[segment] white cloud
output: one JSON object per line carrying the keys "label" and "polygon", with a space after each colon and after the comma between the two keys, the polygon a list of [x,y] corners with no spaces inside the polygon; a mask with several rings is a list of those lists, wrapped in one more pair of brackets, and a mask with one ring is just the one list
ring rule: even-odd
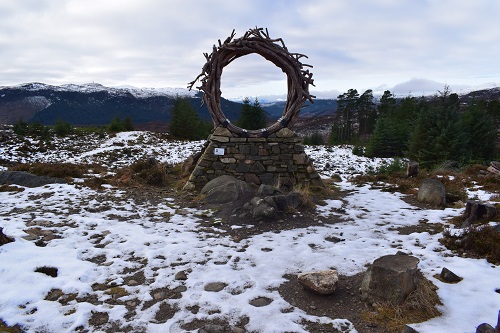
{"label": "white cloud", "polygon": [[[22,1],[16,2],[0,0],[0,85],[37,81],[56,84],[94,81],[109,85],[133,85],[153,87],[177,86],[183,87],[197,76],[205,62],[204,51],[209,53],[218,39],[224,40],[235,29],[238,38],[249,28],[257,26],[267,27],[272,37],[282,37],[291,51],[307,54],[319,91],[345,91],[350,88],[361,90],[385,85],[390,87],[417,77],[450,84],[475,85],[500,81],[500,64],[497,60],[500,49],[500,20],[500,3],[490,0],[465,1],[355,0],[347,2],[321,0],[313,1],[233,1],[223,0],[207,1],[114,0]],[[248,91],[248,95],[262,94],[282,94],[282,74],[274,70],[273,65],[257,63],[249,56],[225,69],[228,94]]]}

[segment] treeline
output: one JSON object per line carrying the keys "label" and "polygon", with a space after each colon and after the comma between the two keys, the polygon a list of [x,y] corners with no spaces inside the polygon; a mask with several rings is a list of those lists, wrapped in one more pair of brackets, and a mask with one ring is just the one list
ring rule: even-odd
{"label": "treeline", "polygon": [[[82,131],[81,127],[78,129],[68,122],[60,119],[56,120],[55,124],[51,126],[49,125],[45,125],[38,121],[29,122],[29,123],[21,119],[13,125],[13,132],[19,136],[29,136],[36,137],[43,140],[49,140],[54,134],[57,136],[62,137]],[[90,128],[98,132],[110,132],[114,133],[134,130],[134,126],[131,117],[127,116],[123,119],[117,116],[106,126],[97,128]],[[85,134],[88,130],[82,130]]]}
{"label": "treeline", "polygon": [[452,160],[463,164],[491,160],[498,155],[495,146],[497,131],[500,126],[500,101],[475,100],[465,105],[460,104],[459,96],[447,88],[431,97],[418,97],[408,96],[399,100],[389,91],[385,91],[379,102],[375,103],[372,91],[368,90],[360,95],[356,89],[350,89],[345,93],[338,96],[338,108],[334,118],[329,139],[329,144],[352,144],[366,146],[365,155],[373,157],[406,157],[419,162],[424,167],[432,167],[444,161]]}

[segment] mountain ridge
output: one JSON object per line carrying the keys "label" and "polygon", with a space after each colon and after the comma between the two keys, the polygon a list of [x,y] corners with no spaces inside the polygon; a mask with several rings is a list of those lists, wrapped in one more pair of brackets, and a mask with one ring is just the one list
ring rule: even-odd
{"label": "mountain ridge", "polygon": [[[170,120],[170,112],[174,99],[178,96],[188,98],[196,111],[203,120],[212,121],[206,105],[202,104],[202,93],[198,91],[190,91],[185,88],[140,88],[128,86],[107,87],[98,83],[53,85],[35,82],[9,86],[0,86],[0,123],[13,124],[21,119],[28,122],[38,121],[46,125],[54,124],[59,119],[78,126],[102,125],[107,124],[114,118],[130,116],[136,125],[160,123],[166,125]],[[313,117],[320,118],[330,118],[334,114],[337,107],[337,99],[315,99],[314,103],[306,102],[301,111],[300,117],[304,119]],[[461,101],[467,102],[473,99],[491,99],[500,100],[500,87],[495,87],[460,94]],[[241,103],[223,98],[221,98],[221,107],[226,117],[232,121],[237,121],[241,109]],[[282,115],[286,101],[261,103],[270,120],[275,120]]]}

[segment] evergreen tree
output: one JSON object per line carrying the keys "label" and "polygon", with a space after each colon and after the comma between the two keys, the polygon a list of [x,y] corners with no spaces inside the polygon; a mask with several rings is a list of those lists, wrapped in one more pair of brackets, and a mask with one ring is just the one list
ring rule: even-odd
{"label": "evergreen tree", "polygon": [[429,168],[447,160],[453,160],[463,162],[465,154],[466,135],[461,131],[459,113],[459,100],[457,94],[451,94],[446,86],[445,90],[435,97],[422,108],[419,114],[416,126],[410,138],[409,148],[410,158],[417,160],[424,167]]}
{"label": "evergreen tree", "polygon": [[324,144],[324,140],[322,135],[318,132],[314,132],[309,136],[304,137],[304,145],[322,145]]}
{"label": "evergreen tree", "polygon": [[24,120],[20,119],[20,120],[16,122],[13,126],[13,132],[19,136],[24,136],[28,134],[28,125]]}
{"label": "evergreen tree", "polygon": [[134,129],[134,127],[132,119],[128,114],[124,119],[123,124],[125,130],[128,131],[133,131]]}
{"label": "evergreen tree", "polygon": [[373,132],[377,116],[376,112],[374,108],[373,98],[373,91],[370,89],[364,92],[358,99],[357,104],[357,113],[358,129],[358,133],[359,137],[366,137]]}
{"label": "evergreen tree", "polygon": [[69,123],[60,119],[57,119],[53,127],[55,134],[61,137],[63,137],[69,134],[74,130],[72,125]]}
{"label": "evergreen tree", "polygon": [[367,147],[367,156],[387,157],[404,156],[408,148],[408,142],[411,134],[415,126],[415,121],[420,101],[413,97],[409,96],[405,97],[398,103],[390,91],[385,91],[377,108],[379,114],[372,137],[371,137]]}
{"label": "evergreen tree", "polygon": [[256,97],[252,106],[248,97],[245,97],[243,100],[242,109],[241,107],[240,117],[236,124],[243,129],[252,130],[256,130],[261,129],[266,127],[267,123],[266,115],[260,104]]}
{"label": "evergreen tree", "polygon": [[125,127],[123,123],[123,122],[119,116],[116,116],[111,122],[108,126],[108,130],[111,132],[120,132],[125,131]]}
{"label": "evergreen tree", "polygon": [[466,149],[465,149],[467,161],[474,161],[479,162],[495,158],[495,149],[496,129],[493,117],[484,109],[480,105],[475,103],[467,108],[467,109],[461,116],[461,130],[467,137]]}
{"label": "evergreen tree", "polygon": [[[334,117],[334,122],[332,126],[331,141],[334,141],[336,143],[349,142],[353,138],[354,134],[354,122],[356,121],[355,116],[357,110],[358,104],[359,94],[356,89],[350,89],[345,93],[337,96],[337,101],[338,105],[337,110]],[[338,133],[334,133],[335,130]]]}
{"label": "evergreen tree", "polygon": [[385,90],[383,94],[380,99],[380,102],[377,108],[379,115],[383,115],[388,114],[393,112],[396,107],[397,102],[396,99],[392,93],[389,90]]}
{"label": "evergreen tree", "polygon": [[210,131],[208,123],[202,121],[190,102],[188,98],[177,96],[173,103],[173,106],[171,110],[171,119],[169,127],[169,131],[172,136],[180,139],[197,140],[202,139],[207,137]]}
{"label": "evergreen tree", "polygon": [[378,117],[373,134],[368,144],[366,152],[366,156],[388,157],[403,156],[405,150],[406,150],[408,138],[408,134],[403,126],[398,122],[397,118],[388,114]]}

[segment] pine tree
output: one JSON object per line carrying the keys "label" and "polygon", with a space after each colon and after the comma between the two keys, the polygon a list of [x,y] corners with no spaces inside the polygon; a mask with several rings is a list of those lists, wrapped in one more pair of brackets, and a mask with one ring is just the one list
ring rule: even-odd
{"label": "pine tree", "polygon": [[443,161],[451,160],[463,162],[465,157],[465,151],[466,137],[461,130],[459,114],[459,102],[458,95],[450,93],[449,89],[445,86],[445,90],[437,95],[420,110],[416,126],[411,136],[409,146],[410,157],[418,161],[424,167],[432,167]]}
{"label": "pine tree", "polygon": [[259,102],[256,97],[252,106],[248,97],[244,97],[239,119],[236,124],[241,128],[249,130],[256,130],[261,129],[266,127],[267,123],[266,115]]}
{"label": "pine tree", "polygon": [[393,112],[396,107],[397,102],[396,99],[392,93],[389,90],[385,90],[383,94],[380,99],[380,102],[377,108],[379,115],[383,115],[388,114]]}
{"label": "pine tree", "polygon": [[372,133],[374,129],[375,124],[377,117],[374,107],[373,98],[373,91],[370,89],[364,92],[358,99],[357,104],[357,110],[358,132],[359,137],[365,137]]}
{"label": "pine tree", "polygon": [[[350,89],[345,93],[337,96],[337,101],[338,105],[337,110],[334,117],[334,121],[332,127],[331,140],[329,141],[334,141],[336,143],[349,142],[353,138],[354,134],[354,122],[356,121],[355,116],[357,110],[359,95],[356,89]],[[338,133],[334,133],[335,130]]]}
{"label": "pine tree", "polygon": [[125,126],[124,126],[123,122],[119,116],[116,116],[111,122],[108,126],[108,130],[111,132],[121,132],[125,130]]}
{"label": "pine tree", "polygon": [[125,130],[128,131],[133,131],[134,129],[134,127],[132,119],[129,114],[124,118],[123,125]]}
{"label": "pine tree", "polygon": [[467,138],[466,149],[465,148],[466,155],[465,157],[467,161],[472,161],[479,162],[495,158],[495,149],[496,129],[494,120],[487,111],[478,104],[472,104],[461,116],[461,131],[466,134]]}
{"label": "pine tree", "polygon": [[63,137],[67,135],[72,132],[74,131],[73,126],[69,123],[60,119],[58,119],[55,123],[53,127],[55,134],[61,137]]}
{"label": "pine tree", "polygon": [[197,140],[205,138],[208,134],[209,128],[206,123],[202,121],[192,105],[187,98],[177,96],[173,103],[173,106],[171,110],[171,119],[169,127],[169,131],[172,136],[180,139]]}

